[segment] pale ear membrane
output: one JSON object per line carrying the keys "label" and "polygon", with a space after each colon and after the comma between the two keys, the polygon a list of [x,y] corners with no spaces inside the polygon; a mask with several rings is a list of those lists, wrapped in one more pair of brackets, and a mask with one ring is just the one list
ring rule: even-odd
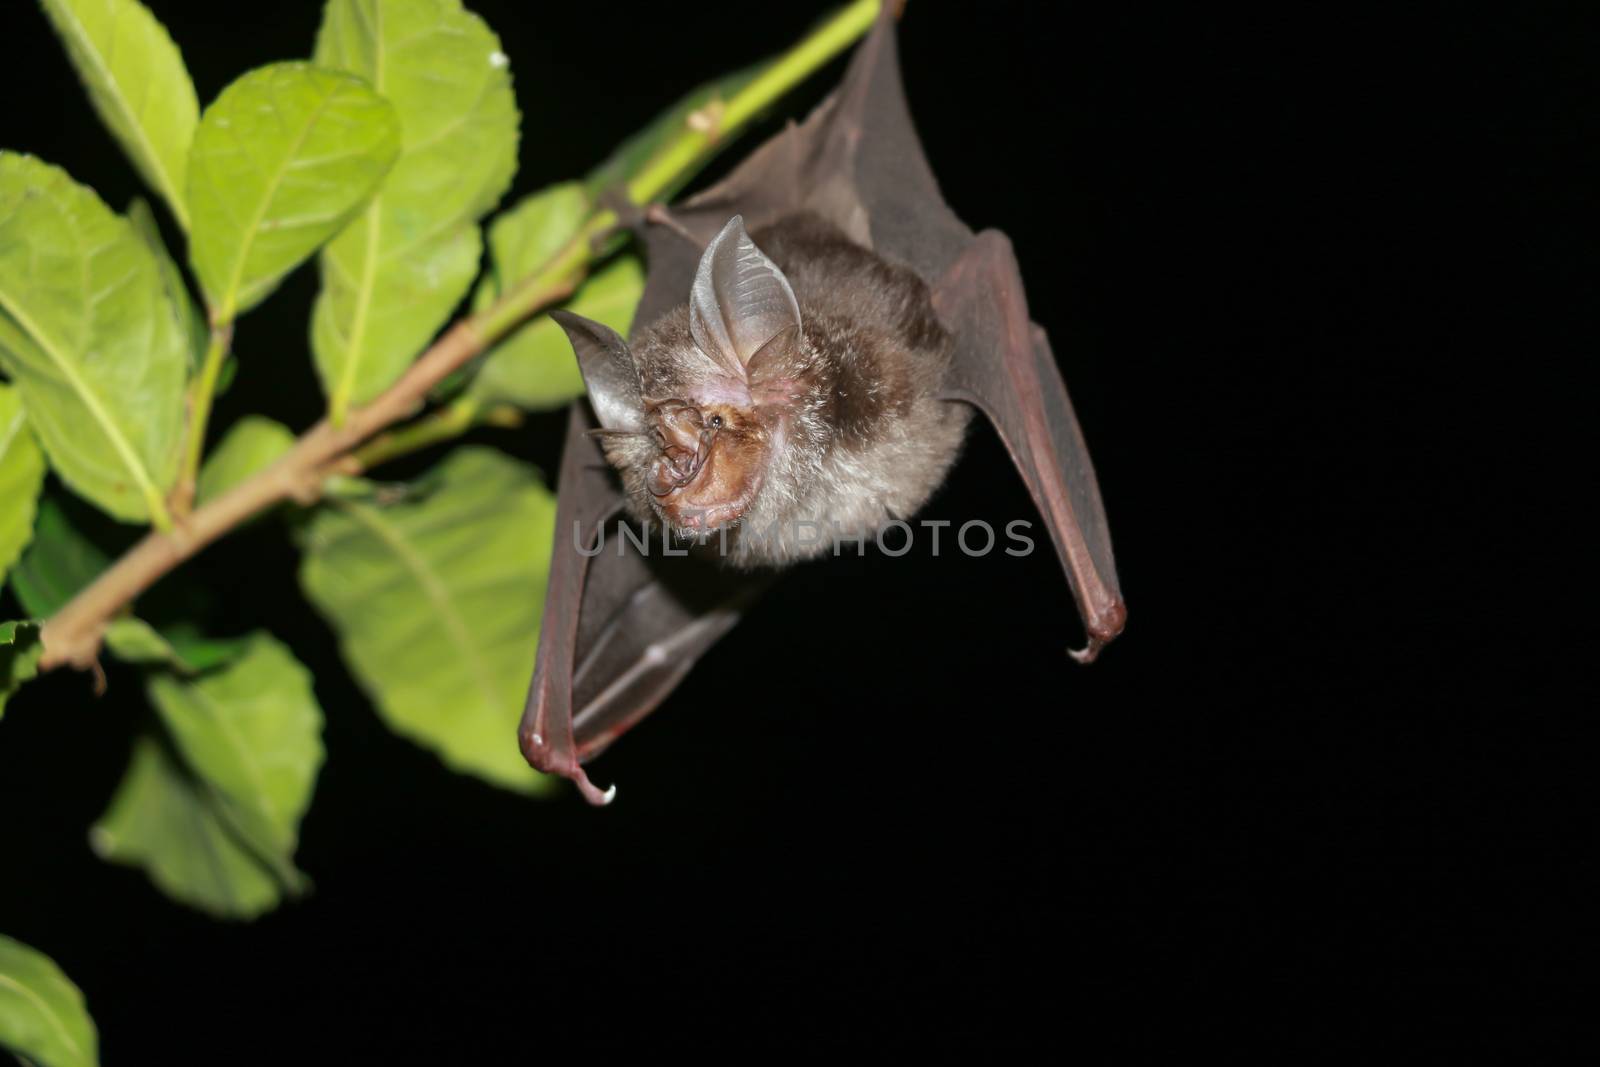
{"label": "pale ear membrane", "polygon": [[746,367],[747,376],[752,383],[767,381],[787,374],[798,373],[799,369],[794,361],[800,352],[800,334],[797,324],[782,329],[757,350],[751,357]]}
{"label": "pale ear membrane", "polygon": [[565,331],[574,349],[591,404],[602,426],[607,429],[636,432],[642,430],[644,410],[637,370],[626,342],[618,333],[605,325],[566,310],[554,310],[549,314]]}
{"label": "pale ear membrane", "polygon": [[756,246],[745,231],[742,216],[735,215],[708,245],[700,261],[690,295],[691,332],[700,349],[732,373],[744,376],[746,365],[765,344],[783,330],[793,328],[798,336],[800,324],[799,308],[791,286],[779,268]]}

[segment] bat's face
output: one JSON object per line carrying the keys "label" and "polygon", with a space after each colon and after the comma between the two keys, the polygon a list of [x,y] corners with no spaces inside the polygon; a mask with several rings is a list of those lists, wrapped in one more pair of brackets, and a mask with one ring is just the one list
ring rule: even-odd
{"label": "bat's face", "polygon": [[746,234],[736,215],[706,247],[685,305],[665,313],[630,344],[603,326],[561,312],[553,313],[572,339],[602,431],[605,456],[621,475],[631,512],[692,540],[719,530],[718,554],[735,565],[781,565],[824,553],[833,536],[871,537],[894,517],[914,514],[942,479],[958,448],[967,415],[937,398],[948,358],[948,336],[938,322],[924,283],[909,271],[887,263],[814,214],[796,213],[766,227],[761,239],[791,274],[806,304],[806,323],[789,278]]}
{"label": "bat's face", "polygon": [[603,425],[606,456],[621,473],[631,498],[646,506],[674,531],[694,538],[741,521],[778,469],[773,457],[782,450],[801,384],[790,369],[803,360],[798,305],[784,275],[756,248],[736,216],[706,249],[687,306],[660,319],[631,346],[607,327],[566,313],[555,313],[573,341],[595,411]]}

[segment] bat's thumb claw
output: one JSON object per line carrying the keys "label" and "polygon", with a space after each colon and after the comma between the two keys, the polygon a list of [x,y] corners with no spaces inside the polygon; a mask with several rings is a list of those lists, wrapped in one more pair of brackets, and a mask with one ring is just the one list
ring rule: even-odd
{"label": "bat's thumb claw", "polygon": [[587,802],[595,806],[607,806],[615,799],[617,788],[615,784],[602,791],[592,783],[585,773],[579,768],[575,776],[569,776]]}
{"label": "bat's thumb claw", "polygon": [[1079,664],[1089,664],[1096,660],[1101,650],[1121,633],[1126,623],[1126,609],[1120,598],[1113,602],[1090,622],[1088,629],[1088,639],[1084,648],[1075,650],[1069,649],[1067,654]]}
{"label": "bat's thumb claw", "polygon": [[1080,664],[1088,664],[1094,662],[1105,645],[1104,641],[1091,637],[1083,649],[1068,649],[1068,655],[1076,662]]}
{"label": "bat's thumb claw", "polygon": [[549,744],[544,736],[537,732],[528,731],[521,736],[520,741],[524,756],[533,767],[543,773],[556,775],[570,780],[586,801],[595,806],[607,806],[615,799],[616,785],[603,790],[594,785],[571,751],[564,747]]}

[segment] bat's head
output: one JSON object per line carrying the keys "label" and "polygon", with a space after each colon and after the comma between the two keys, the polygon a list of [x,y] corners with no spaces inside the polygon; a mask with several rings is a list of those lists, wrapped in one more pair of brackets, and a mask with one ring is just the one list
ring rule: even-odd
{"label": "bat's head", "polygon": [[696,537],[741,520],[767,483],[782,445],[806,356],[798,304],[789,283],[777,266],[753,243],[736,215],[706,248],[695,277],[686,311],[665,315],[631,345],[609,327],[567,312],[552,312],[572,341],[611,463],[621,471],[629,495],[647,505],[676,532]]}

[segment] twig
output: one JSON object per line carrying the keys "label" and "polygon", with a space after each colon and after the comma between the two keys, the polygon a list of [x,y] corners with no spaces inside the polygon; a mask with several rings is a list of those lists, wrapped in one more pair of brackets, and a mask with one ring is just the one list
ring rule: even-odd
{"label": "twig", "polygon": [[478,425],[514,427],[522,424],[522,411],[507,405],[496,405],[486,409],[474,397],[464,396],[398,429],[382,433],[372,438],[340,463],[341,472],[352,475],[360,474],[374,467],[440,442],[451,439]]}
{"label": "twig", "polygon": [[211,327],[199,374],[191,386],[188,401],[188,422],[179,477],[172,494],[173,513],[181,520],[191,511],[210,412],[220,372],[231,342],[233,327],[231,322]]}

